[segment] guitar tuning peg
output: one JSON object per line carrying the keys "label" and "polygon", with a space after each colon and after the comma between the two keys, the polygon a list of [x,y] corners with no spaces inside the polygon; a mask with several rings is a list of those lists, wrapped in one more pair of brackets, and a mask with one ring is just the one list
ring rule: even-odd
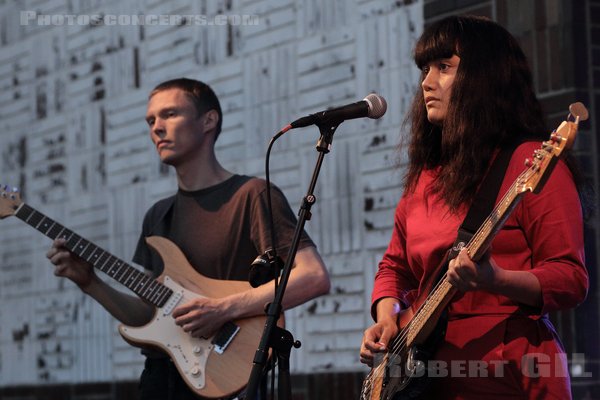
{"label": "guitar tuning peg", "polygon": [[569,106],[569,113],[580,121],[584,121],[588,119],[589,115],[587,108],[581,102],[578,102],[574,103]]}
{"label": "guitar tuning peg", "polygon": [[533,163],[531,159],[527,158],[525,160],[525,166],[529,168],[530,167],[534,164]]}
{"label": "guitar tuning peg", "polygon": [[543,159],[542,149],[538,149],[534,151],[534,157],[539,160]]}

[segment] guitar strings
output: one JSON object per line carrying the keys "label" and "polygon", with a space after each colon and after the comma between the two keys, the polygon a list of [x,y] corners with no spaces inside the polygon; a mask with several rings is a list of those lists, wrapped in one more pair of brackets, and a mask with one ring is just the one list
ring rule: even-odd
{"label": "guitar strings", "polygon": [[[499,219],[493,217],[498,215],[501,208],[505,211],[510,207],[512,202],[519,199],[519,195],[523,195],[528,190],[534,190],[530,187],[519,191],[518,187],[531,178],[531,176],[539,170],[539,165],[535,164],[528,168],[519,175],[491,213],[466,246],[469,251],[473,244],[480,244],[487,238],[482,236],[485,232],[490,232]],[[426,301],[418,308],[413,319],[401,330],[400,335],[392,339],[392,348],[389,353],[396,355],[400,353],[404,348],[408,332],[416,320],[420,322],[423,310],[431,304],[430,299],[438,297],[438,291],[442,285],[450,285],[446,277],[437,282]],[[373,367],[365,379],[365,383],[361,395],[364,400],[369,393],[373,385],[372,378],[382,378],[385,368],[384,363],[380,363],[377,367]],[[478,247],[478,250],[482,247]]]}
{"label": "guitar strings", "polygon": [[[482,225],[474,235],[466,246],[469,251],[472,248],[474,243],[481,242],[481,237],[485,231],[489,231],[490,227],[494,225],[492,217],[498,214],[499,210],[508,206],[516,196],[513,194],[517,193],[517,187],[522,180],[523,176],[531,170],[528,169],[520,175],[507,191],[501,200],[495,207],[491,215],[486,219]],[[449,283],[446,277],[437,282],[431,292],[430,298],[428,299],[420,306],[415,314],[415,318],[413,318],[402,332],[398,340],[394,340],[395,344],[392,352],[396,352],[400,346],[404,346],[404,342],[408,335],[409,328],[411,328],[415,321],[420,322],[422,318],[421,316],[422,310],[426,308],[431,304],[429,299],[439,297],[438,291],[441,286]]]}
{"label": "guitar strings", "polygon": [[[489,232],[494,224],[493,217],[497,215],[501,208],[507,209],[512,201],[516,199],[520,193],[518,187],[524,180],[528,180],[533,173],[532,168],[528,168],[518,176],[502,198],[494,208],[493,211],[474,235],[466,246],[469,252],[474,243],[480,243],[485,232]],[[442,285],[449,285],[447,278],[445,277],[435,284],[428,299],[419,307],[415,313],[415,317],[401,331],[399,335],[392,339],[392,348],[387,354],[398,355],[404,350],[407,337],[410,329],[415,322],[420,322],[422,318],[421,315],[424,309],[431,304],[430,299],[439,297],[438,291]],[[373,367],[365,379],[365,384],[361,396],[363,396],[371,390],[373,378],[382,378],[385,371],[385,363],[381,363],[377,367]]]}

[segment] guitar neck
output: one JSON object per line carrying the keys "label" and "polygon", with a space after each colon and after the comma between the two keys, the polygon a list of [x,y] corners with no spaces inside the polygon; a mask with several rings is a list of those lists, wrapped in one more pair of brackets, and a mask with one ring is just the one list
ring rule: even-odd
{"label": "guitar neck", "polygon": [[[525,171],[512,185],[465,247],[467,249],[472,260],[477,261],[485,254],[494,238],[525,193],[522,188]],[[425,301],[418,310],[412,320],[408,329],[407,343],[411,344],[416,341],[418,341],[420,337],[427,336],[429,329],[435,324],[450,301],[457,291],[449,282],[445,275],[431,292]]]}
{"label": "guitar neck", "polygon": [[153,279],[129,264],[75,233],[47,216],[22,202],[15,215],[20,219],[51,239],[62,238],[66,240],[65,246],[72,252],[95,267],[131,290],[144,300],[156,307],[162,307],[173,293],[170,288]]}

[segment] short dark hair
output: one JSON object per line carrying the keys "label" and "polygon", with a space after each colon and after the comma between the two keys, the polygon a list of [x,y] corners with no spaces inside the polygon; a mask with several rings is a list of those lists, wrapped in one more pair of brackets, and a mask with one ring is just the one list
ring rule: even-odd
{"label": "short dark hair", "polygon": [[200,116],[211,110],[215,110],[218,114],[219,119],[216,127],[215,142],[221,131],[222,123],[222,112],[219,100],[215,93],[209,85],[203,82],[197,80],[186,78],[177,78],[160,83],[151,91],[149,97],[151,97],[158,92],[173,89],[180,89],[190,98],[198,112],[199,117]]}

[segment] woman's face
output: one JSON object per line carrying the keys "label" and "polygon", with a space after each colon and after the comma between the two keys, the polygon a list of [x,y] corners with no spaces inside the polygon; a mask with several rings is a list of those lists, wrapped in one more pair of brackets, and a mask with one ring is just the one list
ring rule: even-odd
{"label": "woman's face", "polygon": [[442,126],[446,116],[451,94],[452,87],[461,58],[454,54],[451,58],[441,59],[432,61],[422,68],[423,74],[423,79],[421,84],[427,113],[428,120],[433,124]]}

